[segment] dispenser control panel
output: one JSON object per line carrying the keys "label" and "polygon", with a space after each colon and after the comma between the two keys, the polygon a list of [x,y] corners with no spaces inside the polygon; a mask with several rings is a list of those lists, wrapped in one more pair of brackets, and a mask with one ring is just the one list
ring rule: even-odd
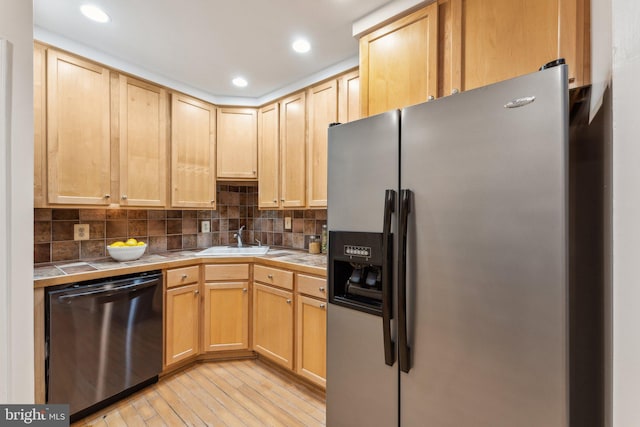
{"label": "dispenser control panel", "polygon": [[371,258],[371,254],[372,252],[371,247],[360,246],[346,245],[344,247],[344,254],[348,256],[356,256],[368,258]]}

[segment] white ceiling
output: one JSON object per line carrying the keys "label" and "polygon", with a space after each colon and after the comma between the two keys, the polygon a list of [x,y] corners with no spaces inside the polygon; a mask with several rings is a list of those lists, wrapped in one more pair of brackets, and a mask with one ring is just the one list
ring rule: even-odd
{"label": "white ceiling", "polygon": [[[34,0],[35,38],[80,54],[93,53],[88,56],[116,68],[136,74],[165,85],[203,98],[259,100],[326,70],[357,65],[358,43],[352,35],[352,23],[391,1],[385,0]],[[111,23],[99,24],[88,20],[79,12],[79,5],[89,2],[98,5],[110,15]],[[297,54],[290,47],[296,37],[306,37],[313,49],[307,54]],[[243,76],[250,84],[244,88],[236,88],[230,81],[237,76]]]}

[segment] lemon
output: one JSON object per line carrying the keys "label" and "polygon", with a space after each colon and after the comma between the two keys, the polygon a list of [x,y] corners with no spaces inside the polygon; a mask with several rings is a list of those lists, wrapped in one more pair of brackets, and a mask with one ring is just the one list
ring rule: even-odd
{"label": "lemon", "polygon": [[137,246],[143,246],[146,244],[142,241],[138,241]]}
{"label": "lemon", "polygon": [[138,245],[138,241],[136,239],[132,238],[129,238],[125,243],[126,246],[136,246]]}
{"label": "lemon", "polygon": [[109,246],[112,247],[120,247],[125,246],[125,243],[121,241],[117,241],[113,243]]}

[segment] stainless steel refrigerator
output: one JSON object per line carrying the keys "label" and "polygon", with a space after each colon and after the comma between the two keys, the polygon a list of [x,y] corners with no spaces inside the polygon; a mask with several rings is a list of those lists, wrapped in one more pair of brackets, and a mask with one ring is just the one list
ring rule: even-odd
{"label": "stainless steel refrigerator", "polygon": [[[569,98],[566,66],[562,65],[489,86],[330,128],[328,184],[329,288],[327,355],[327,426],[542,427],[575,426],[582,403],[575,396],[594,394],[580,389],[575,369],[584,362],[572,359],[572,248]],[[599,381],[591,364],[583,369],[584,387]],[[583,349],[599,351],[594,338]]]}

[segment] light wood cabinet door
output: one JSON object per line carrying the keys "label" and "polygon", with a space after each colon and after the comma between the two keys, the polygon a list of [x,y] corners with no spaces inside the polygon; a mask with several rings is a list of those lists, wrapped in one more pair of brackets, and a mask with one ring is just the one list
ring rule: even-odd
{"label": "light wood cabinet door", "polygon": [[171,177],[172,195],[171,207],[215,208],[216,181],[215,164],[215,107],[209,104],[181,94],[172,94],[171,109]]}
{"label": "light wood cabinet door", "polygon": [[107,205],[111,202],[110,188],[111,184],[110,131],[110,71],[102,66],[49,49],[47,53],[47,120],[48,172],[47,176],[48,192],[48,202],[56,204]]}
{"label": "light wood cabinet door", "polygon": [[587,83],[584,64],[585,52],[588,45],[588,28],[585,32],[585,19],[588,14],[588,3],[583,0],[449,0],[461,3],[462,26],[457,30],[461,31],[463,75],[462,82],[463,89],[467,90],[537,71],[543,65],[558,58],[564,57],[569,67],[569,81],[573,86]]}
{"label": "light wood cabinet door", "polygon": [[257,169],[258,156],[257,127],[257,110],[250,108],[217,108],[217,136],[216,140],[217,158],[217,179],[240,180],[254,180],[258,178]]}
{"label": "light wood cabinet door", "polygon": [[249,311],[248,282],[220,282],[218,283],[205,283],[204,292],[204,338],[203,343],[204,351],[214,351],[248,349],[248,331]]}
{"label": "light wood cabinet door", "polygon": [[296,342],[296,372],[300,375],[323,387],[326,387],[326,302],[312,298],[299,295],[297,299]]}
{"label": "light wood cabinet door", "polygon": [[168,150],[167,139],[167,94],[165,89],[120,74],[119,79],[119,117],[120,151],[119,166],[120,206],[137,206],[166,207],[167,191]]}
{"label": "light wood cabinet door", "polygon": [[38,208],[47,206],[46,179],[46,159],[47,155],[46,136],[46,48],[38,44],[34,44],[34,145],[34,207]]}
{"label": "light wood cabinet door", "polygon": [[280,120],[280,204],[283,208],[305,207],[306,202],[306,149],[306,99],[305,92],[300,92],[281,101]]}
{"label": "light wood cabinet door", "polygon": [[307,159],[307,207],[318,208],[327,206],[327,149],[329,124],[338,122],[338,80],[332,80],[312,87],[307,91],[308,115],[308,136]]}
{"label": "light wood cabinet door", "polygon": [[462,33],[461,29],[462,25],[462,0],[438,0],[438,93],[437,97],[441,97],[459,93],[462,89]]}
{"label": "light wood cabinet door", "polygon": [[365,117],[423,102],[437,96],[438,68],[438,3],[433,3],[360,38],[360,78],[361,114]]}
{"label": "light wood cabinet door", "polygon": [[293,369],[293,332],[294,328],[293,319],[293,296],[291,292],[255,283],[253,289],[253,349],[260,354],[289,369]]}
{"label": "light wood cabinet door", "polygon": [[280,206],[280,198],[279,194],[280,188],[280,165],[279,120],[279,103],[276,102],[261,108],[258,115],[258,208],[264,208],[275,209]]}
{"label": "light wood cabinet door", "polygon": [[360,100],[360,84],[359,71],[357,70],[341,75],[338,79],[338,122],[345,123],[359,119],[361,117]]}
{"label": "light wood cabinet door", "polygon": [[174,363],[198,354],[199,350],[199,300],[199,283],[185,286],[173,288],[166,291],[165,338],[165,365],[168,366]]}

